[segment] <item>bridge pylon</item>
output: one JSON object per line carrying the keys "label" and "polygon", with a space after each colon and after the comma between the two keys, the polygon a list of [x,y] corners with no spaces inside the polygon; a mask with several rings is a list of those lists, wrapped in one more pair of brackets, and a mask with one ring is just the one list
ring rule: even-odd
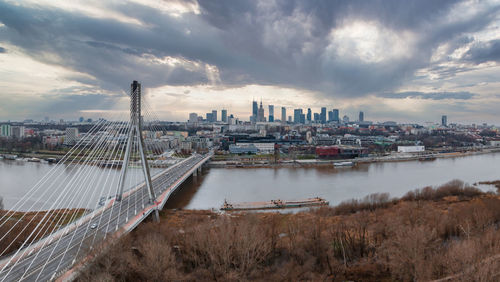
{"label": "bridge pylon", "polygon": [[[116,196],[116,201],[122,201],[124,187],[128,164],[129,164],[132,145],[135,136],[137,139],[142,168],[148,192],[150,204],[154,204],[156,198],[151,179],[149,167],[146,155],[145,153],[144,142],[142,135],[141,97],[141,84],[134,80],[131,85],[130,96],[131,101],[130,108],[130,129],[128,135],[124,158],[122,164],[119,180],[118,193]],[[155,219],[159,222],[159,215],[157,207],[155,210]]]}

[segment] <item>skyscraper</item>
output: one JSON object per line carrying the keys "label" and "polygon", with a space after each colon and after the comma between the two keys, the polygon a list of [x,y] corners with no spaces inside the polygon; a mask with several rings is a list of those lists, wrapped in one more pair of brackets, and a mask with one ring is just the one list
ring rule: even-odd
{"label": "skyscraper", "polygon": [[333,109],[333,121],[338,122],[340,121],[339,112],[339,110],[337,109]]}
{"label": "skyscraper", "polygon": [[252,104],[252,120],[250,121],[255,122],[257,121],[258,110],[258,106],[257,101],[253,101]]}
{"label": "skyscraper", "polygon": [[217,122],[218,118],[217,120],[217,110],[212,110],[212,122]]}
{"label": "skyscraper", "polygon": [[320,116],[321,120],[321,123],[326,123],[326,107],[322,107],[321,110]]}
{"label": "skyscraper", "polygon": [[318,123],[320,122],[320,114],[318,113],[314,113],[314,121]]}
{"label": "skyscraper", "polygon": [[442,121],[441,125],[446,127],[447,125],[447,116],[445,115],[442,116]]}
{"label": "skyscraper", "polygon": [[224,109],[221,112],[221,121],[225,123],[229,122],[228,121],[227,116],[227,111],[228,110]]}
{"label": "skyscraper", "polygon": [[268,121],[270,122],[274,122],[274,105],[269,105],[269,117]]}
{"label": "skyscraper", "polygon": [[281,109],[281,119],[282,123],[286,123],[286,109],[287,108],[283,107]]}
{"label": "skyscraper", "polygon": [[188,122],[191,123],[196,123],[198,120],[198,115],[195,113],[191,113],[189,114],[189,118]]}
{"label": "skyscraper", "polygon": [[333,111],[328,111],[328,122],[329,122],[333,121]]}
{"label": "skyscraper", "polygon": [[262,102],[261,100],[260,106],[258,110],[257,122],[265,122],[264,111],[262,103]]}
{"label": "skyscraper", "polygon": [[364,120],[364,113],[365,112],[361,111],[359,113],[359,122],[363,122]]}
{"label": "skyscraper", "polygon": [[310,108],[308,108],[307,113],[307,121],[310,122],[312,118],[312,113]]}
{"label": "skyscraper", "polygon": [[301,124],[305,124],[306,120],[306,115],[302,113],[300,115],[300,122]]}
{"label": "skyscraper", "polygon": [[302,109],[294,109],[294,113],[293,122],[296,123],[300,123],[300,118],[302,113]]}

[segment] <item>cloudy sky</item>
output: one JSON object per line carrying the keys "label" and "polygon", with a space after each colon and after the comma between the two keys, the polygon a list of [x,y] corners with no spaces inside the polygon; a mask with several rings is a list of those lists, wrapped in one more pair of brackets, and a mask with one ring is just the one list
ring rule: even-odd
{"label": "cloudy sky", "polygon": [[448,115],[451,122],[484,122],[500,124],[500,1],[394,0],[365,1],[301,0],[270,0],[228,1],[208,0],[176,1],[144,0],[114,1],[0,0],[0,120],[38,119],[42,117],[74,119],[80,116],[97,117],[111,111],[127,110],[127,90],[132,80],[140,80],[149,103],[161,119],[185,121],[189,112],[205,113],[213,109],[227,109],[244,120],[249,120],[252,99],[288,109],[310,107],[317,112],[322,105],[330,109],[336,108],[353,118],[363,109],[366,119],[377,121],[438,121],[443,113]]}

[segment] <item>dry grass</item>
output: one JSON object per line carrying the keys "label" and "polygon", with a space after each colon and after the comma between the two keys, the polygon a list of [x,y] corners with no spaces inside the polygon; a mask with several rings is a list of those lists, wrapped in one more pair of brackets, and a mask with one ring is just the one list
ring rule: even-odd
{"label": "dry grass", "polygon": [[[13,212],[2,210],[0,210],[0,218],[6,215],[4,219],[0,221],[0,239],[0,253],[8,254],[18,249],[26,240],[26,244],[41,239],[46,231],[56,230],[65,225],[78,218],[87,211],[83,209],[59,209],[47,214],[47,211],[35,212]],[[32,232],[38,226],[38,231],[28,240],[29,237]],[[43,220],[42,224],[38,225]],[[8,234],[4,237],[7,232]]]}
{"label": "dry grass", "polygon": [[248,280],[285,281],[307,280],[314,281],[323,280],[390,281],[431,280],[451,276],[453,281],[499,281],[500,252],[500,234],[497,230],[500,219],[500,199],[496,195],[480,192],[457,181],[453,181],[435,189],[427,188],[406,196],[401,200],[390,199],[387,194],[377,194],[358,201],[349,201],[336,207],[322,208],[313,211],[294,214],[259,213],[221,215],[206,211],[165,211],[161,223],[146,223],[122,239],[106,253],[100,255],[79,277],[78,281],[131,281],[212,280],[225,281]]}

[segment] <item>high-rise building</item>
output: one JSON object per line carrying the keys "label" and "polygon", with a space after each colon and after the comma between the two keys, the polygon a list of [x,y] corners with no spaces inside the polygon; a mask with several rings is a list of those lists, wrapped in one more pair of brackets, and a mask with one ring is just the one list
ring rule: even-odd
{"label": "high-rise building", "polygon": [[217,122],[218,118],[217,120],[217,110],[212,110],[212,122]]}
{"label": "high-rise building", "polygon": [[269,105],[269,117],[268,121],[270,122],[274,122],[274,105]]}
{"label": "high-rise building", "polygon": [[80,123],[84,122],[84,117],[80,117],[79,120]]}
{"label": "high-rise building", "polygon": [[288,122],[291,123],[292,123],[292,116],[288,116]]}
{"label": "high-rise building", "polygon": [[190,123],[194,123],[198,122],[198,117],[197,113],[191,113],[189,114],[189,118],[188,122]]}
{"label": "high-rise building", "polygon": [[322,107],[321,110],[320,116],[321,120],[321,123],[326,123],[326,107]]}
{"label": "high-rise building", "polygon": [[286,109],[287,108],[283,107],[281,109],[281,119],[282,123],[286,123],[287,119],[285,118],[287,117],[286,114]]}
{"label": "high-rise building", "polygon": [[252,104],[252,112],[251,121],[255,123],[257,121],[258,111],[258,106],[257,101],[253,101]]}
{"label": "high-rise building", "polygon": [[300,115],[300,122],[301,124],[305,124],[306,120],[306,115],[302,113]]}
{"label": "high-rise building", "polygon": [[359,122],[363,122],[364,120],[364,113],[365,112],[361,111],[359,113]]}
{"label": "high-rise building", "polygon": [[213,119],[212,114],[213,113],[206,113],[206,121],[208,122],[212,122]]}
{"label": "high-rise building", "polygon": [[7,124],[3,124],[2,126],[1,124],[0,131],[0,136],[5,137],[10,137],[12,133],[11,132],[11,125]]}
{"label": "high-rise building", "polygon": [[318,113],[314,113],[314,121],[318,123],[320,122],[320,114]]}
{"label": "high-rise building", "polygon": [[311,122],[312,117],[312,113],[310,108],[308,108],[307,113],[307,121],[310,122]]}
{"label": "high-rise building", "polygon": [[328,122],[329,122],[333,121],[333,111],[328,111]]}
{"label": "high-rise building", "polygon": [[221,121],[225,123],[227,123],[228,122],[227,111],[226,109],[222,109],[221,114]]}
{"label": "high-rise building", "polygon": [[258,108],[257,122],[265,122],[264,110],[263,108],[262,101],[261,101],[259,109]]}
{"label": "high-rise building", "polygon": [[68,127],[67,129],[66,127],[66,132],[65,137],[64,144],[68,145],[72,145],[76,144],[78,136],[78,128],[72,127]]}
{"label": "high-rise building", "polygon": [[24,126],[12,126],[11,129],[11,134],[13,138],[21,139],[24,138],[24,134],[25,128]]}
{"label": "high-rise building", "polygon": [[294,123],[300,123],[300,116],[302,113],[302,109],[294,109],[294,113],[293,120]]}
{"label": "high-rise building", "polygon": [[441,125],[446,127],[447,125],[447,117],[448,116],[444,115],[443,114],[442,119]]}
{"label": "high-rise building", "polygon": [[338,122],[340,121],[339,112],[339,110],[337,109],[333,109],[333,121]]}

